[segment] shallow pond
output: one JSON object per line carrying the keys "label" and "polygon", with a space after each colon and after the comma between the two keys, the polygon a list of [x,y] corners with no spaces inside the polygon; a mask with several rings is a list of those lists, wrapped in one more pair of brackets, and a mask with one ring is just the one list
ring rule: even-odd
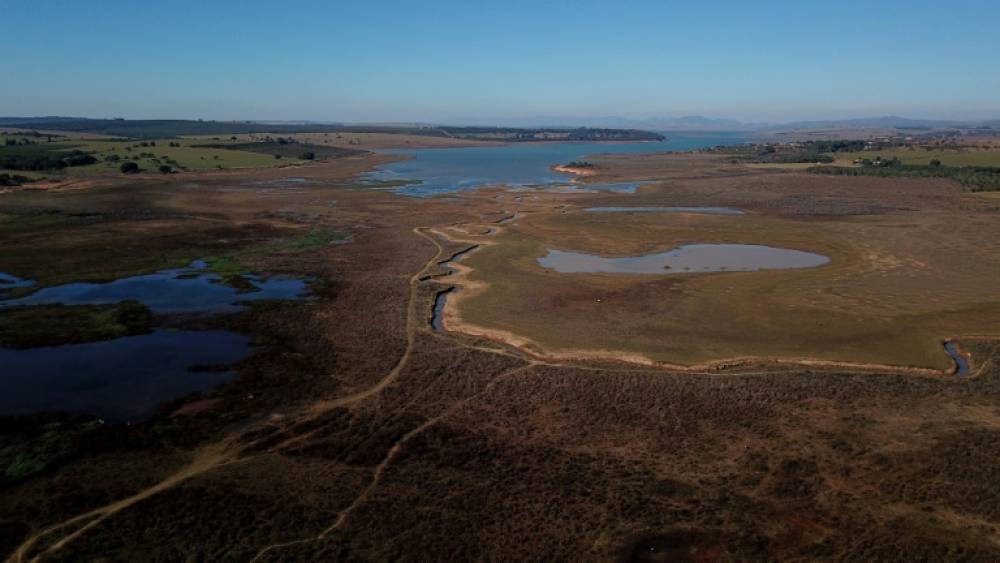
{"label": "shallow pond", "polygon": [[108,341],[18,350],[0,348],[0,365],[4,366],[0,384],[0,414],[7,415],[47,411],[61,411],[97,414],[112,422],[136,421],[149,416],[160,403],[198,391],[204,391],[229,379],[232,373],[215,371],[190,371],[191,366],[216,366],[236,363],[250,352],[249,337],[225,331],[183,331],[157,330],[150,334],[126,337]]}
{"label": "shallow pond", "polygon": [[[98,414],[113,422],[137,420],[149,415],[159,403],[194,392],[206,390],[228,379],[231,374],[215,370],[191,372],[187,368],[197,365],[226,366],[242,359],[251,351],[247,336],[223,330],[178,331],[161,329],[148,334],[119,338],[107,341],[17,350],[0,347],[0,414],[21,414],[40,411],[66,411]],[[248,291],[224,285],[219,275],[208,271],[204,262],[196,261],[188,267],[129,277],[105,283],[74,283],[44,288],[22,298],[0,300],[0,307],[58,304],[73,305],[99,305],[136,299],[158,314],[198,313],[211,314],[239,311],[247,301],[270,299],[297,299],[307,295],[306,281],[298,278],[244,276]],[[9,276],[3,278],[8,287],[28,287],[32,283]]]}
{"label": "shallow pond", "polygon": [[595,207],[585,208],[585,212],[610,213],[608,212],[643,213],[681,213],[704,214],[733,215],[739,215],[745,212],[734,208],[722,207],[666,207],[650,206],[648,207]]}
{"label": "shallow pond", "polygon": [[808,252],[757,245],[735,244],[691,244],[676,248],[671,251],[638,256],[610,258],[589,254],[563,251],[550,249],[547,255],[538,259],[538,263],[543,267],[566,273],[612,273],[635,274],[663,274],[805,268],[820,266],[830,262],[828,257]]}
{"label": "shallow pond", "polygon": [[220,276],[207,270],[203,262],[195,261],[189,267],[162,271],[151,274],[128,277],[105,283],[91,283],[79,282],[44,288],[22,298],[0,300],[0,307],[20,305],[61,304],[69,305],[114,303],[127,300],[137,300],[157,313],[208,312],[228,312],[240,309],[243,302],[270,299],[293,299],[302,297],[307,293],[306,281],[297,278],[274,276],[264,279],[251,275],[243,276],[253,289],[249,291],[240,291],[235,288],[222,284]]}
{"label": "shallow pond", "polygon": [[585,190],[634,191],[639,183],[601,184],[572,184],[573,175],[552,171],[551,166],[566,163],[596,154],[629,154],[671,151],[684,151],[726,144],[737,144],[744,141],[742,135],[733,133],[671,134],[669,139],[659,142],[600,143],[592,142],[566,143],[551,142],[511,144],[503,146],[397,150],[384,151],[393,154],[405,155],[411,158],[380,166],[378,170],[368,175],[371,182],[411,182],[392,190],[405,195],[424,197],[487,186],[503,185],[514,188],[534,188],[568,190]]}

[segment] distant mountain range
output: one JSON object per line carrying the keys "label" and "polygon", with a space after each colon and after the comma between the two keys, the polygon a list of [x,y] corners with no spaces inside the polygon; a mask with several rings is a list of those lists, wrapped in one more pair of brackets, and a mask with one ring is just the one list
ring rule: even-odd
{"label": "distant mountain range", "polygon": [[537,116],[526,118],[487,120],[472,118],[450,121],[450,123],[471,125],[482,124],[522,127],[606,127],[640,129],[659,131],[681,130],[692,131],[764,131],[798,129],[883,129],[887,128],[910,129],[935,129],[963,127],[989,127],[1000,128],[1000,119],[986,120],[940,120],[914,119],[897,116],[887,116],[833,120],[816,120],[762,123],[700,116],[630,118],[617,116],[589,117],[577,116]]}
{"label": "distant mountain range", "polygon": [[434,123],[359,123],[303,120],[285,121],[272,120],[266,121],[138,120],[81,118],[75,117],[49,116],[45,117],[0,117],[0,126],[91,132],[128,136],[213,134],[231,132],[249,132],[265,130],[270,132],[337,131],[406,132],[416,134],[437,134],[446,129],[520,128],[533,130],[590,128],[661,132],[678,131],[731,131],[760,132],[792,130],[879,129],[909,129],[922,130],[983,127],[1000,129],[1000,119],[982,120],[935,120],[888,116],[833,120],[812,120],[772,123],[752,123],[731,119],[696,116],[634,118],[615,116],[592,117],[580,116],[539,116],[523,118],[457,118]]}

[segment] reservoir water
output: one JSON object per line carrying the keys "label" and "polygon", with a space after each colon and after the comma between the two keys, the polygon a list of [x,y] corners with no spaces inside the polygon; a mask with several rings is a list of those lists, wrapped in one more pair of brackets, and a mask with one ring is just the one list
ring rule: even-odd
{"label": "reservoir water", "polygon": [[368,175],[368,180],[380,182],[403,182],[393,191],[406,195],[424,197],[488,186],[505,186],[513,188],[569,188],[573,187],[614,191],[632,191],[638,183],[604,184],[573,184],[573,176],[551,170],[551,166],[566,163],[596,154],[629,154],[692,150],[720,145],[739,144],[746,139],[739,133],[713,132],[704,134],[690,133],[669,133],[666,141],[610,143],[580,142],[563,143],[558,142],[518,143],[501,146],[387,150],[386,153],[403,155],[410,158],[380,166],[378,170]]}

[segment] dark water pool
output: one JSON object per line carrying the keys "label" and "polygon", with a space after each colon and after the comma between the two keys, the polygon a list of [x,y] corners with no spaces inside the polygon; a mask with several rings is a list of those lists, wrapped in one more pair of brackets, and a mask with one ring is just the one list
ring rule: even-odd
{"label": "dark water pool", "polygon": [[206,312],[228,312],[239,310],[243,302],[270,299],[294,299],[306,296],[307,288],[305,280],[289,277],[275,276],[264,279],[250,275],[244,276],[253,291],[241,291],[221,283],[221,277],[205,269],[205,263],[196,261],[188,267],[119,279],[105,283],[93,283],[79,282],[44,288],[22,298],[0,300],[0,307],[20,305],[61,304],[71,305],[115,303],[126,300],[137,300],[157,313]]}
{"label": "dark water pool", "polygon": [[238,361],[250,353],[249,337],[225,331],[174,331],[161,329],[145,335],[131,336],[108,341],[18,350],[0,348],[0,363],[3,367],[0,379],[0,415],[24,414],[43,411],[63,411],[96,414],[111,422],[137,421],[149,416],[160,403],[198,391],[204,391],[228,380],[232,373],[216,371],[190,371],[189,367],[227,365]]}
{"label": "dark water pool", "polygon": [[[139,420],[151,414],[158,404],[193,392],[207,390],[231,377],[230,373],[219,370],[245,357],[250,352],[249,337],[222,330],[177,331],[161,329],[148,334],[125,337],[107,341],[18,350],[0,348],[0,415],[21,414],[43,411],[64,411],[97,414],[112,422]],[[222,284],[220,276],[209,271],[203,262],[197,261],[187,267],[120,279],[105,283],[74,283],[44,288],[19,299],[0,299],[0,307],[56,304],[75,305],[100,305],[136,299],[158,314],[197,313],[212,314],[239,311],[247,301],[270,299],[297,299],[307,295],[306,281],[298,278],[243,276],[250,290],[244,291]],[[5,275],[6,287],[29,287],[32,282]],[[215,366],[209,370],[189,371],[189,366]]]}

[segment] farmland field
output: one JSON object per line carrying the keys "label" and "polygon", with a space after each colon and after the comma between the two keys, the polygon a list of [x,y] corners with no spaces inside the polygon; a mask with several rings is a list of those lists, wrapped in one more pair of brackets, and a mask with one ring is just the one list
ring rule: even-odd
{"label": "farmland field", "polygon": [[946,166],[1000,166],[1000,150],[993,148],[933,149],[929,150],[919,147],[911,148],[898,148],[857,152],[842,152],[833,154],[837,164],[850,165],[854,160],[867,159],[874,160],[877,156],[886,161],[896,157],[904,164],[928,165],[932,160],[937,160]]}

